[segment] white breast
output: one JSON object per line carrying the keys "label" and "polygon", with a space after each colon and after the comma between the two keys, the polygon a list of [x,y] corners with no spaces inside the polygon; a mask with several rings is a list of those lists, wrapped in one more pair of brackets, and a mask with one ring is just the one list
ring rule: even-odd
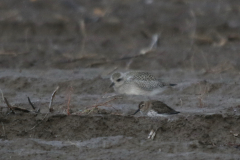
{"label": "white breast", "polygon": [[163,114],[159,114],[153,110],[150,110],[147,114],[147,116],[151,117],[162,116],[160,117],[165,117],[167,116]]}

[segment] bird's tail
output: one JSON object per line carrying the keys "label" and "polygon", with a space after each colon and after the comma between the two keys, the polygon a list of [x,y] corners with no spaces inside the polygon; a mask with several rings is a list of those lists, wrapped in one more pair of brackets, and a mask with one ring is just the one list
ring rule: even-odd
{"label": "bird's tail", "polygon": [[163,81],[162,85],[163,83],[163,86],[176,86],[178,84],[165,83]]}
{"label": "bird's tail", "polygon": [[172,114],[176,114],[181,113],[177,111],[173,111],[173,112],[170,113]]}

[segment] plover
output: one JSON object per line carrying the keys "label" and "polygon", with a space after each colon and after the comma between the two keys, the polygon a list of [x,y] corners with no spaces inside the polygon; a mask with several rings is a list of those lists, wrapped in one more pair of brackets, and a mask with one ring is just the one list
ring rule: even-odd
{"label": "plover", "polygon": [[176,111],[162,102],[161,101],[151,100],[152,101],[147,101],[143,102],[145,101],[140,102],[138,107],[139,107],[137,111],[132,115],[134,115],[140,111],[143,115],[146,115],[151,117],[160,116],[165,116],[175,114],[181,113],[177,111]]}
{"label": "plover", "polygon": [[163,91],[168,86],[173,86],[177,84],[171,84],[162,82],[154,77],[154,76],[147,72],[135,71],[131,71],[129,72],[123,73],[119,72],[113,73],[110,79],[111,79],[112,85],[111,83],[110,87],[113,86],[115,91],[121,94],[134,95],[145,95],[149,96],[157,94]]}

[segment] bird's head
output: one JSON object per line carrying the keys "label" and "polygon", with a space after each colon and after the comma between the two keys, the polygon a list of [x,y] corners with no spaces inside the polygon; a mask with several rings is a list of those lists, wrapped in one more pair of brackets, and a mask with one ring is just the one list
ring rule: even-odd
{"label": "bird's head", "polygon": [[112,74],[110,79],[112,83],[110,86],[110,87],[115,86],[116,87],[121,86],[124,82],[124,78],[122,73],[121,72],[117,72]]}

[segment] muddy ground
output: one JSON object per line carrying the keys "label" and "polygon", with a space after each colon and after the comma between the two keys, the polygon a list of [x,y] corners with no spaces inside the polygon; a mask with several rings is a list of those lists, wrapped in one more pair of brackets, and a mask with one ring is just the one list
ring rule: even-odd
{"label": "muddy ground", "polygon": [[[240,0],[134,0],[130,1],[126,0],[83,0],[21,0],[0,0],[0,87],[2,94],[0,101],[0,147],[1,159],[122,159],[240,159],[240,52]],[[167,82],[176,83],[177,86],[166,89],[163,93],[150,97],[118,95],[109,87],[110,83],[109,77],[115,71],[128,71],[131,70],[141,70],[148,71]],[[149,99],[160,100],[181,113],[167,118],[150,118],[139,115],[130,116],[136,109],[140,101]],[[35,107],[40,109],[40,113],[16,111],[14,115],[3,101],[3,96],[8,100],[11,106],[33,110],[27,99],[28,96]],[[158,43],[148,52],[143,52],[150,44],[154,35],[158,37]],[[52,106],[54,111],[49,113],[49,104],[51,96],[57,86],[60,86],[53,100]],[[156,131],[156,135],[153,141],[147,138],[152,129]]]}

